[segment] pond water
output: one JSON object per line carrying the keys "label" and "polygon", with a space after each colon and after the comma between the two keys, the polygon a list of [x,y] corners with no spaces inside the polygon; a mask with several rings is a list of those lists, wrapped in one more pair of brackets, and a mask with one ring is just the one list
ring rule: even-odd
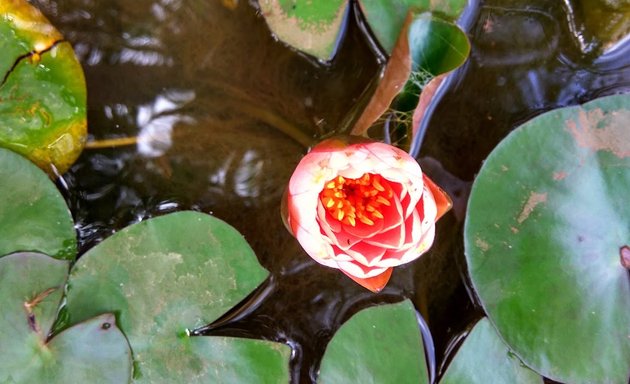
{"label": "pond water", "polygon": [[396,269],[388,286],[378,295],[366,291],[339,272],[317,265],[285,230],[279,216],[280,199],[287,180],[312,139],[333,132],[349,122],[369,96],[384,60],[378,49],[364,36],[360,22],[351,14],[346,36],[333,62],[324,66],[275,42],[255,8],[246,1],[118,0],[35,0],[36,4],[73,45],[84,68],[88,87],[88,114],[90,141],[106,145],[87,149],[59,183],[75,217],[82,253],[117,230],[141,220],[179,210],[192,209],[213,214],[236,227],[245,236],[272,277],[242,305],[203,333],[263,338],[287,343],[293,347],[292,376],[294,383],[314,381],[325,346],[342,323],[361,308],[410,297],[429,324],[435,342],[437,363],[444,363],[467,329],[483,314],[467,288],[462,239],[463,216],[469,187],[484,158],[509,131],[530,118],[549,109],[583,102],[604,95],[630,91],[630,43],[619,40],[626,34],[627,12],[611,9],[589,18],[584,10],[604,1],[487,0],[469,11],[469,29],[473,47],[470,60],[451,77],[439,104],[434,108],[419,158],[424,170],[453,195],[456,208],[438,223],[438,238],[432,250],[414,263]]}

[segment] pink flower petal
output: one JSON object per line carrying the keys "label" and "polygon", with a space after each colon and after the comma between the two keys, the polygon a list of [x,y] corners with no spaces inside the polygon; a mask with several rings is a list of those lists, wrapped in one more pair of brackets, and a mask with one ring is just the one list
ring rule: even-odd
{"label": "pink flower petal", "polygon": [[296,195],[306,193],[319,193],[323,188],[325,183],[336,176],[336,170],[328,166],[331,155],[327,153],[309,153],[303,157],[291,177],[289,184],[289,195]]}
{"label": "pink flower petal", "polygon": [[422,224],[421,220],[420,215],[418,211],[414,210],[411,216],[406,220],[405,224],[406,230],[405,235],[405,239],[401,249],[407,249],[412,247],[419,242],[423,232]]}
{"label": "pink flower petal", "polygon": [[385,248],[375,246],[368,244],[364,242],[359,242],[345,252],[353,258],[353,259],[365,266],[370,267],[375,265],[385,253]]}
{"label": "pink flower petal", "polygon": [[418,245],[407,250],[386,252],[377,265],[383,267],[393,267],[408,263],[418,258],[430,248],[434,240],[435,234],[435,226],[433,226],[425,233],[423,235]]}
{"label": "pink flower petal", "polygon": [[336,262],[333,257],[334,255],[332,247],[327,241],[328,240],[319,233],[314,233],[300,226],[298,226],[295,236],[306,253],[312,258],[319,263],[331,267],[336,267]]}
{"label": "pink flower petal", "polygon": [[382,205],[380,209],[382,215],[384,216],[383,221],[382,230],[379,232],[384,232],[396,227],[400,225],[404,220],[403,212],[403,208],[399,200],[397,195],[394,195],[393,199],[390,201],[394,204],[387,206]]}
{"label": "pink flower petal", "polygon": [[353,246],[362,240],[362,238],[358,237],[352,235],[346,231],[343,230],[334,234],[334,238],[336,245],[343,250],[346,250]]}
{"label": "pink flower petal", "polygon": [[[383,288],[391,276],[392,267],[412,261],[428,250],[434,241],[435,233],[435,222],[451,205],[450,199],[442,190],[423,174],[416,160],[402,150],[386,144],[372,142],[359,138],[347,137],[326,140],[314,148],[300,162],[289,183],[283,216],[297,239],[308,254],[319,263],[339,269],[358,283],[375,292]],[[375,224],[367,225],[359,219],[363,213],[358,210],[355,225],[346,224],[334,217],[320,200],[320,194],[326,184],[338,176],[348,179],[358,179],[367,173],[380,175],[383,186],[392,190],[393,196],[387,199],[391,205],[382,204],[376,208],[383,218],[376,218],[367,213]],[[343,209],[347,216],[351,211],[346,202]]]}
{"label": "pink flower petal", "polygon": [[376,276],[384,272],[388,268],[374,267],[368,267],[361,264],[353,260],[351,261],[337,261],[338,268],[344,271],[344,273],[360,278],[368,278]]}
{"label": "pink flower petal", "polygon": [[423,174],[423,179],[426,186],[431,193],[436,205],[437,211],[435,221],[439,220],[452,206],[452,202],[449,196],[427,176]]}
{"label": "pink flower petal", "polygon": [[423,200],[422,199],[423,204],[422,208],[423,208],[422,222],[423,228],[427,228],[429,224],[434,224],[438,218],[438,209],[435,201],[433,197],[432,193],[429,188],[425,188]]}
{"label": "pink flower petal", "polygon": [[311,228],[318,225],[316,220],[318,199],[318,194],[304,193],[303,194],[293,195],[289,194],[287,197],[287,208],[289,216],[289,223],[294,234],[295,234],[299,225],[307,228]]}
{"label": "pink flower petal", "polygon": [[379,232],[383,230],[383,220],[378,220],[374,222],[374,225],[368,225],[361,222],[358,219],[355,226],[348,225],[346,224],[342,224],[342,230],[352,236],[364,239],[372,236]]}
{"label": "pink flower petal", "polygon": [[349,277],[360,285],[369,290],[375,293],[379,292],[385,287],[389,280],[391,276],[392,272],[392,268],[389,268],[377,275],[369,278],[359,278],[348,273],[341,269],[341,271]]}
{"label": "pink flower petal", "polygon": [[343,261],[346,262],[353,261],[354,259],[344,251],[335,245],[332,245],[332,247],[334,255],[334,260],[337,262]]}
{"label": "pink flower petal", "polygon": [[362,240],[362,238],[354,236],[343,230],[342,225],[339,221],[335,219],[326,211],[321,202],[319,202],[317,207],[318,215],[318,221],[324,234],[331,240],[333,244],[340,248],[344,252],[349,248]]}
{"label": "pink flower petal", "polygon": [[399,225],[395,226],[388,231],[384,231],[373,236],[365,240],[366,243],[376,246],[379,246],[388,249],[399,249],[404,244],[406,229],[405,223],[403,222]]}

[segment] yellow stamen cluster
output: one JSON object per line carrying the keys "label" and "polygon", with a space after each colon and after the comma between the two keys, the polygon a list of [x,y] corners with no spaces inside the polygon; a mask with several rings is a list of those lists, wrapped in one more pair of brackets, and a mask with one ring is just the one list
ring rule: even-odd
{"label": "yellow stamen cluster", "polygon": [[365,173],[363,176],[357,179],[346,178],[339,176],[327,182],[324,188],[320,193],[320,200],[327,211],[332,217],[343,223],[355,227],[357,220],[367,225],[374,225],[375,221],[384,217],[381,211],[382,206],[390,206],[393,192],[389,182],[377,174]]}

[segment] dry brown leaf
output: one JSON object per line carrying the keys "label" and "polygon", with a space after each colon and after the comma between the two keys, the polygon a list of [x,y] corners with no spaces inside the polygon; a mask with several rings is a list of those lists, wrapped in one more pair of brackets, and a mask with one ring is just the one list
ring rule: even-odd
{"label": "dry brown leaf", "polygon": [[412,61],[410,55],[408,36],[409,27],[413,18],[411,11],[408,15],[385,69],[381,80],[374,94],[366,107],[354,126],[351,132],[352,135],[363,135],[369,128],[389,107],[394,99],[400,92],[410,76]]}

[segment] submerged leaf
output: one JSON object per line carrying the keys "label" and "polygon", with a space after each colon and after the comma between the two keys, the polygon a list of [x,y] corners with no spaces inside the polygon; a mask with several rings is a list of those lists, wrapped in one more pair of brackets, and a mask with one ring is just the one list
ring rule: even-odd
{"label": "submerged leaf", "polygon": [[602,382],[626,384],[630,373],[630,278],[620,259],[620,250],[630,243],[630,206],[627,201],[630,184],[630,97],[625,95],[601,98],[585,105],[554,110],[529,121],[512,133],[498,145],[485,162],[474,184],[469,203],[465,231],[466,256],[473,285],[488,315],[505,341],[526,364],[542,374],[557,381],[575,383]]}
{"label": "submerged leaf", "polygon": [[222,221],[208,215],[192,212],[181,212],[145,221],[126,228],[112,236],[82,256],[72,270],[67,298],[67,309],[70,322],[75,323],[104,312],[119,313],[120,326],[127,336],[133,350],[136,370],[134,377],[136,382],[227,382],[231,383],[268,382],[287,382],[289,349],[284,345],[265,341],[223,337],[189,337],[190,331],[213,322],[242,300],[265,279],[267,273],[259,264],[252,250],[236,230]]}
{"label": "submerged leaf", "polygon": [[568,13],[573,17],[569,17],[570,28],[576,31],[573,37],[584,53],[596,52],[598,54],[621,46],[630,34],[630,6],[627,0],[589,0],[577,1],[573,0],[567,2]]}

